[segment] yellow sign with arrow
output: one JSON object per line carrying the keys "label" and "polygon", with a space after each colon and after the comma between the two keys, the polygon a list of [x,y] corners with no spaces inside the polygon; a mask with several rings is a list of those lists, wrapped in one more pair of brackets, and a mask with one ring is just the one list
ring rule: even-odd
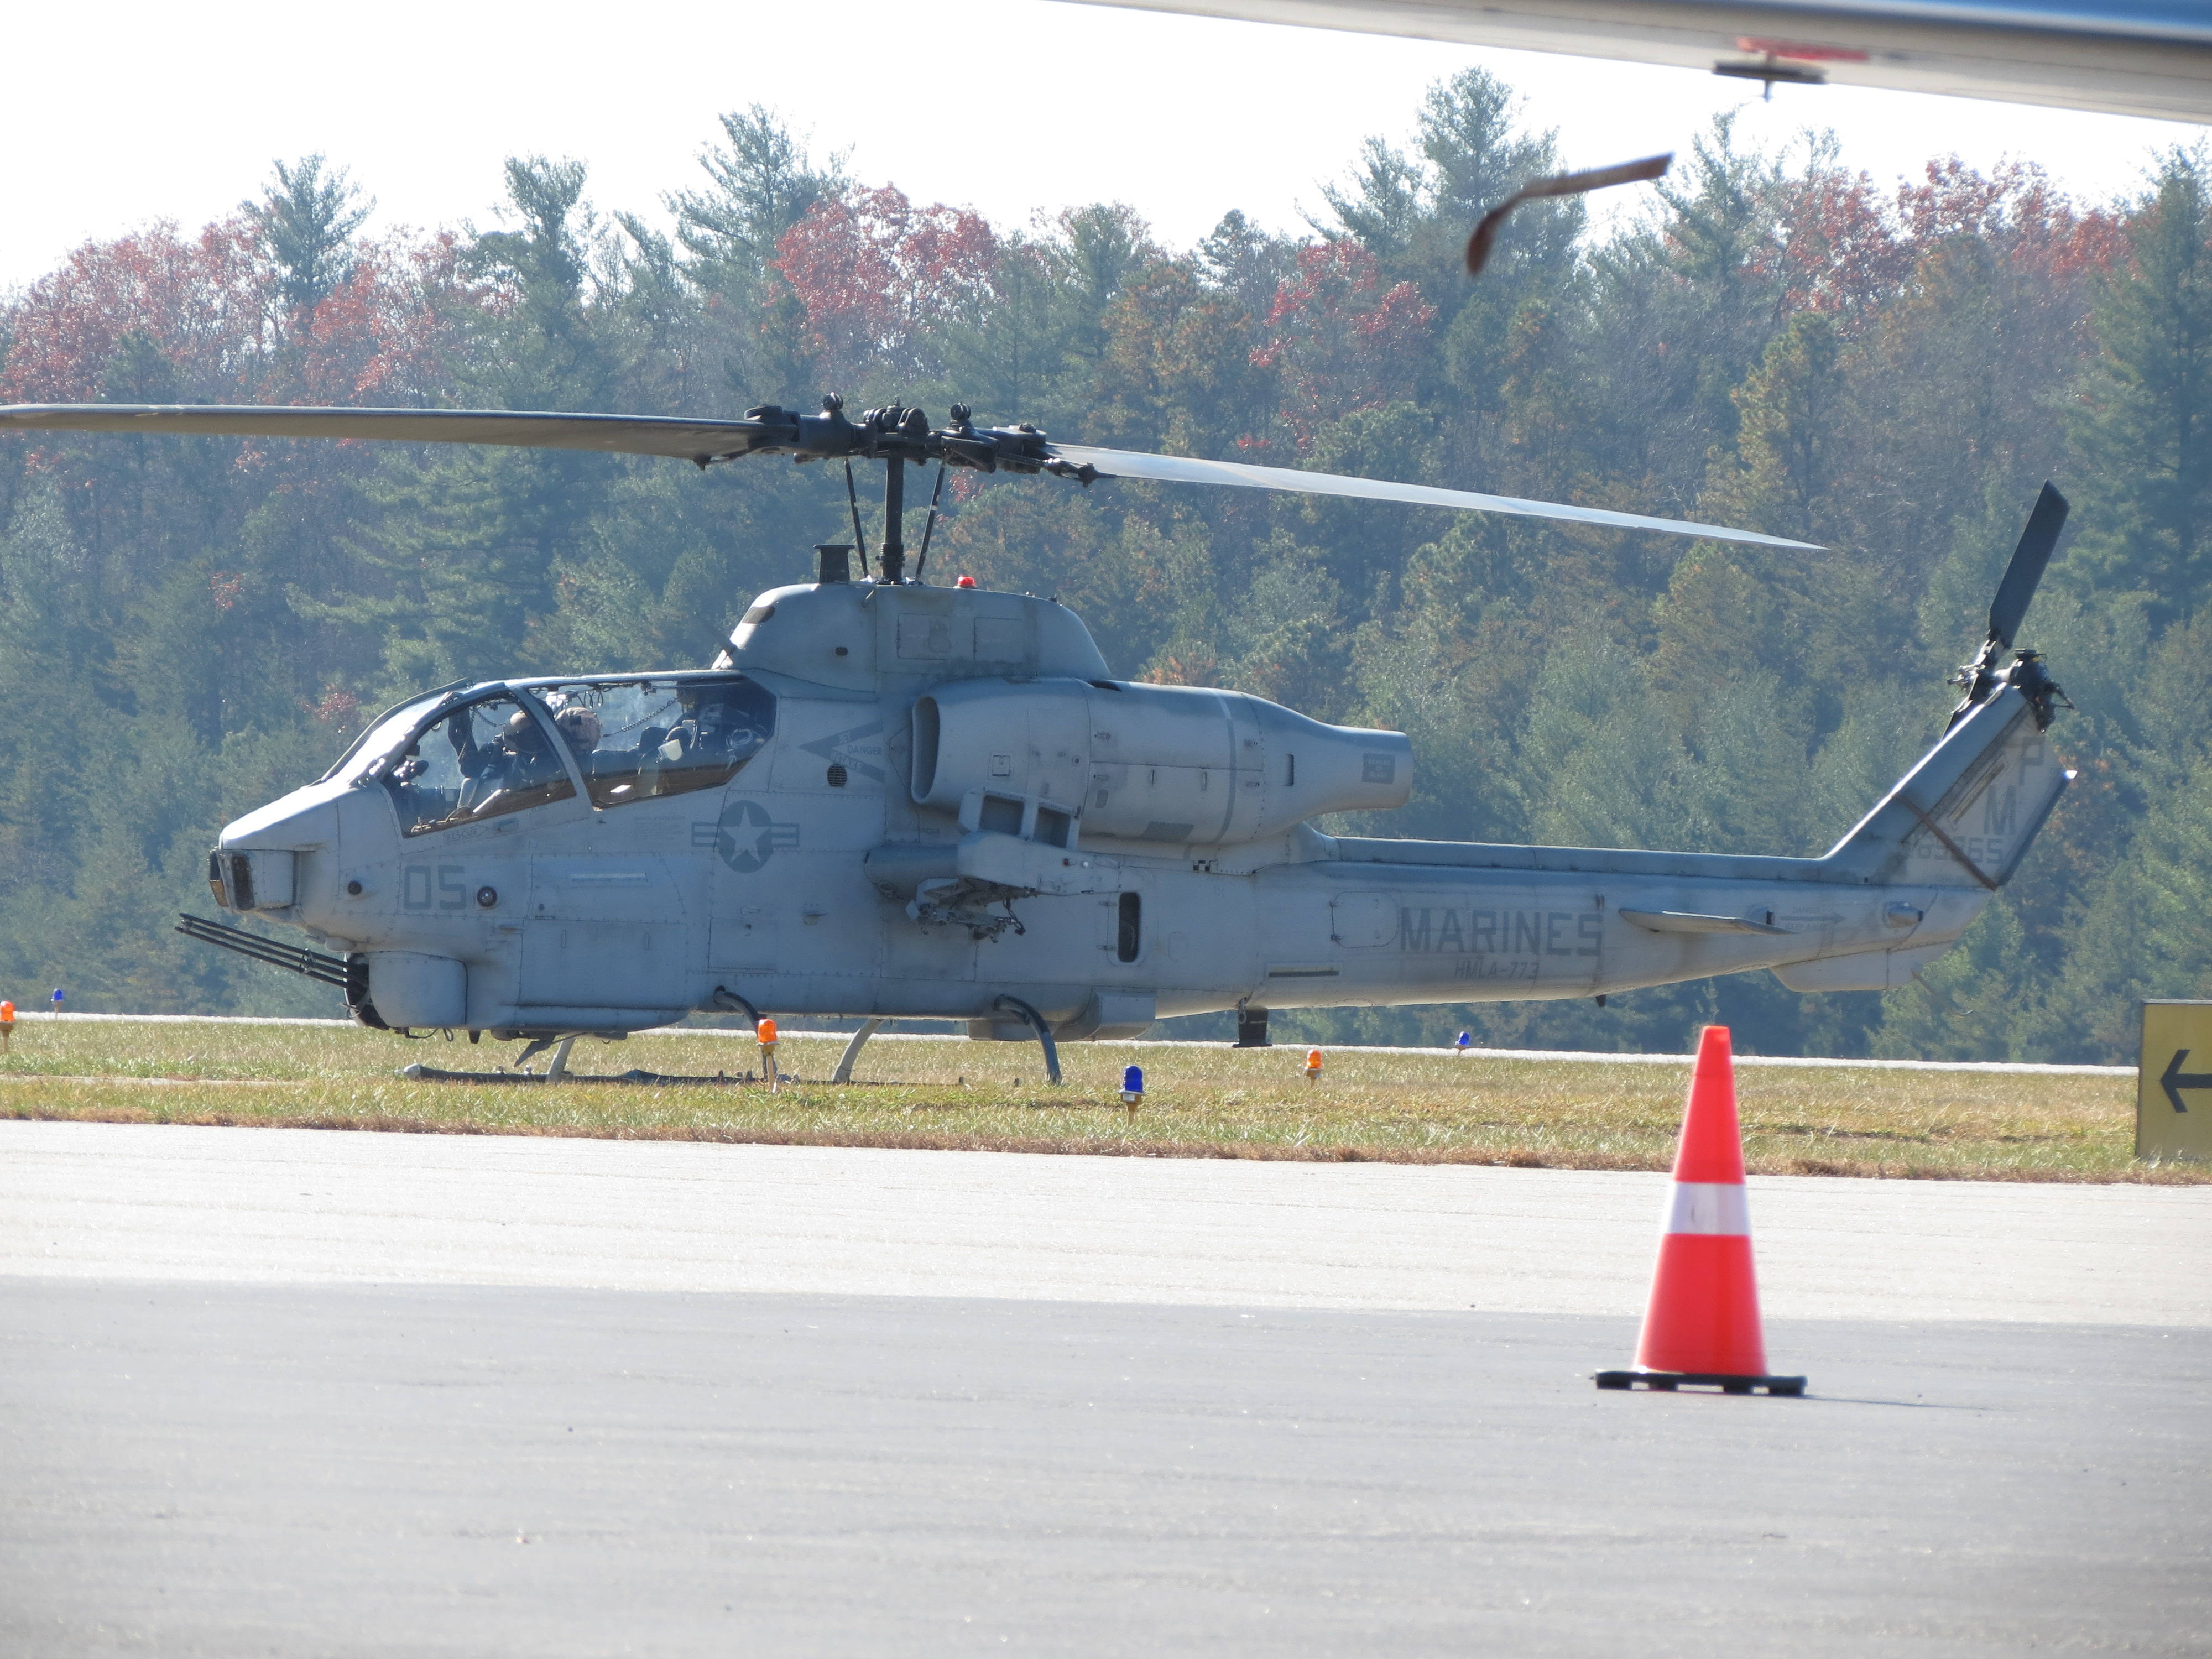
{"label": "yellow sign with arrow", "polygon": [[2145,1001],[2142,1011],[2136,1156],[2140,1158],[2212,1159],[2212,1001]]}

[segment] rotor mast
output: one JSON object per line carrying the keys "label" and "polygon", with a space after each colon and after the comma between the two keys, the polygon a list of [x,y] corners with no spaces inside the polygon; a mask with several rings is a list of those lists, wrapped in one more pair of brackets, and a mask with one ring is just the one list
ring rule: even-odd
{"label": "rotor mast", "polygon": [[904,457],[894,454],[884,457],[884,528],[881,555],[881,580],[887,584],[896,585],[904,580],[905,550],[902,540],[903,475],[907,463]]}
{"label": "rotor mast", "polygon": [[831,393],[823,397],[821,416],[802,416],[773,405],[747,410],[746,422],[763,429],[749,453],[793,453],[801,461],[833,456],[882,461],[885,467],[884,494],[884,525],[879,557],[879,580],[893,585],[906,581],[906,548],[903,539],[904,467],[935,462],[989,472],[1052,473],[1088,484],[1100,475],[1091,467],[1060,459],[1048,447],[1046,434],[1028,422],[978,432],[966,404],[952,404],[948,426],[934,430],[923,410],[895,404],[866,410],[856,422],[845,416],[842,395]]}

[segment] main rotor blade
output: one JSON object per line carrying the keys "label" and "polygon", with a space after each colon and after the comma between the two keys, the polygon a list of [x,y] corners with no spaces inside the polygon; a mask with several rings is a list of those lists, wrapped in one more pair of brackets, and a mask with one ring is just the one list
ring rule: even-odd
{"label": "main rotor blade", "polygon": [[763,428],[756,422],[560,412],[202,405],[30,404],[0,408],[0,430],[44,430],[323,439],[354,439],[548,448],[659,456],[696,461],[747,453]]}
{"label": "main rotor blade", "polygon": [[2010,649],[2068,517],[2069,503],[2050,483],[2045,483],[1990,608],[1989,624],[1990,636],[2007,649]]}
{"label": "main rotor blade", "polygon": [[[48,430],[451,443],[651,455],[706,462],[757,452],[853,453],[862,432],[834,416],[819,422],[775,411],[782,420],[714,420],[562,412],[201,405],[34,404],[0,408],[0,430]],[[1048,454],[1109,477],[1244,487],[1525,515],[1809,551],[1814,544],[1694,522],[1322,473],[1049,443],[1033,432],[1019,441],[1040,459]],[[821,434],[801,434],[800,427],[823,426]]]}
{"label": "main rotor blade", "polygon": [[1708,539],[1798,550],[1820,550],[1818,545],[1727,527],[1593,508],[1303,471],[1126,452],[1055,442],[1048,446],[1054,454],[1073,464],[1095,468],[1098,476],[1169,482],[1234,486],[1521,515],[1629,529],[1650,530]]}

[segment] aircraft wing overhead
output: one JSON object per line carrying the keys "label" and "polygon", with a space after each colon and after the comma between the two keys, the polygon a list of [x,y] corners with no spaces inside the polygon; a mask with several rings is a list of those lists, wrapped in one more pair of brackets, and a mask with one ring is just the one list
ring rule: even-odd
{"label": "aircraft wing overhead", "polygon": [[1860,85],[2212,124],[2212,6],[2204,0],[1831,0],[1817,4],[1783,0],[1079,0],[1084,3],[1689,67],[1756,80]]}

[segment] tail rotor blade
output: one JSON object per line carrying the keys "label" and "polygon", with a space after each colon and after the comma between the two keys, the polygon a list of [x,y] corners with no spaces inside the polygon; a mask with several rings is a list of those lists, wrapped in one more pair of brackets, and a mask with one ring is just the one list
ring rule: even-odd
{"label": "tail rotor blade", "polygon": [[2044,485],[1990,608],[1989,624],[1990,637],[2008,650],[2011,647],[2066,521],[2069,504],[2048,481]]}

